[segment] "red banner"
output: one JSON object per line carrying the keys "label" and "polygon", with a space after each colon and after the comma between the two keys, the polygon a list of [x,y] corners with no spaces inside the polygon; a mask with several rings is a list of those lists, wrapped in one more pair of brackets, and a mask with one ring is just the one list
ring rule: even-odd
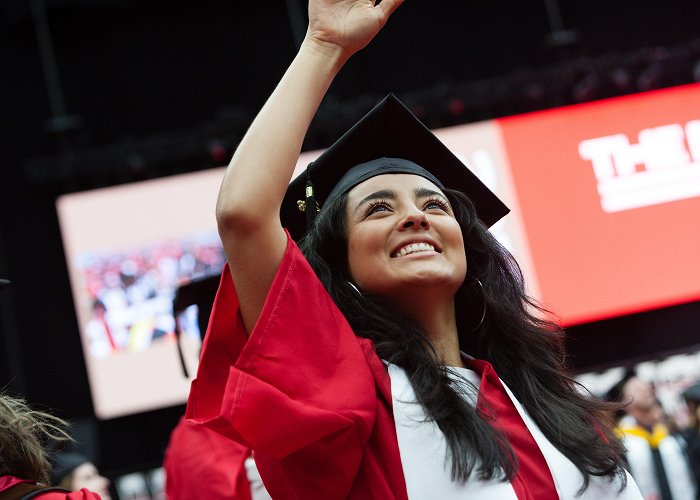
{"label": "red banner", "polygon": [[569,325],[698,299],[700,295],[700,123],[700,85],[686,86],[498,120],[513,176],[542,300]]}

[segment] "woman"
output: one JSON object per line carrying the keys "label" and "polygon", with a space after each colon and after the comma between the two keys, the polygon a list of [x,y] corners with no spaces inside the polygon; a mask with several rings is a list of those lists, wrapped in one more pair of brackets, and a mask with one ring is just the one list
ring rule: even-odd
{"label": "woman", "polygon": [[[303,207],[311,224],[298,249],[293,239],[302,237],[288,208],[304,185],[303,178],[287,188],[308,126],[333,78],[350,56],[370,41],[402,1],[310,1],[308,32],[297,56],[241,142],[224,177],[217,206],[217,222],[228,261],[216,299],[198,373],[188,403],[188,417],[252,449],[265,486],[274,498],[463,498],[467,496],[501,498],[609,497],[639,498],[636,488],[621,466],[622,449],[609,425],[598,420],[605,404],[587,401],[563,373],[561,331],[530,313],[534,305],[525,297],[518,266],[486,229],[508,210],[393,97],[387,98],[311,166]],[[283,230],[279,207],[291,236]],[[320,199],[317,217],[313,188]]]}
{"label": "woman", "polygon": [[696,484],[700,488],[700,382],[696,382],[683,391],[682,395],[687,405],[689,412],[689,422],[686,428],[681,431],[681,435],[686,444],[686,450]]}

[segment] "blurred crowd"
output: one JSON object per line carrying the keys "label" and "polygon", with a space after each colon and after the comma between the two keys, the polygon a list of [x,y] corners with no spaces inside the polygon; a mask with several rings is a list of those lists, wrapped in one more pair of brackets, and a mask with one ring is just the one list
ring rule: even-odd
{"label": "blurred crowd", "polygon": [[609,390],[606,396],[609,400],[622,402],[625,406],[613,416],[617,423],[626,448],[626,460],[630,471],[646,500],[694,500],[700,497],[698,486],[700,482],[700,382],[696,382],[683,390],[681,395],[686,407],[685,418],[677,419],[663,408],[653,383],[640,377],[633,371],[628,371],[622,379]]}
{"label": "blurred crowd", "polygon": [[176,328],[172,308],[173,299],[179,286],[198,277],[219,274],[225,262],[220,242],[212,235],[202,235],[201,237],[186,241],[172,241],[148,248],[137,249],[127,252],[104,255],[84,255],[79,258],[78,266],[83,278],[85,299],[90,305],[89,317],[83,329],[91,356],[101,358],[118,351],[142,351],[148,348],[153,341],[173,334]]}

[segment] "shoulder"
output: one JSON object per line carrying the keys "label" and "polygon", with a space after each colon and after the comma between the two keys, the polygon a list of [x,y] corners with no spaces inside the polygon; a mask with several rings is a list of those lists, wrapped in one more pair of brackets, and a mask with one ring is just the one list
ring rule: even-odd
{"label": "shoulder", "polygon": [[99,495],[86,489],[82,489],[79,491],[72,491],[62,488],[56,487],[52,487],[27,481],[17,481],[12,485],[4,489],[0,489],[0,492],[6,492],[13,498],[20,500],[29,500],[33,499],[44,500],[102,500]]}
{"label": "shoulder", "polygon": [[50,488],[52,489],[38,492],[34,497],[24,497],[27,498],[35,498],[38,500],[101,500],[101,496],[84,488],[78,491],[73,491],[57,488]]}

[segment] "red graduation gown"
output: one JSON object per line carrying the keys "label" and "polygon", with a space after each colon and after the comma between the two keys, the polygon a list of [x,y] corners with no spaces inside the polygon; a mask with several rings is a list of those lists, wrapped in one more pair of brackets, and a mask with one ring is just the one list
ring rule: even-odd
{"label": "red graduation gown", "polygon": [[[52,491],[48,490],[43,493],[36,493],[37,500],[101,500],[101,496],[96,493],[92,492],[85,488],[83,488],[78,491]],[[0,476],[0,494],[15,488],[21,489],[23,495],[35,490],[29,490],[25,491],[20,485],[36,485],[36,481],[27,480],[13,476]],[[16,494],[15,489],[12,494]]]}
{"label": "red graduation gown", "polygon": [[357,337],[312,270],[292,239],[288,237],[288,244],[257,324],[248,338],[241,318],[234,288],[228,269],[224,270],[209,324],[196,380],[192,384],[186,415],[192,422],[200,423],[255,451],[256,463],[266,488],[274,499],[315,499],[356,498],[407,499],[391,405],[390,380],[386,369],[375,353],[371,341]]}
{"label": "red graduation gown", "polygon": [[172,432],[165,454],[163,466],[165,470],[166,484],[166,495],[169,500],[188,500],[198,498],[214,499],[225,498],[232,498],[236,500],[251,500],[250,486],[245,469],[245,460],[250,454],[250,450],[234,441],[222,437],[203,426],[189,423],[183,417]]}

